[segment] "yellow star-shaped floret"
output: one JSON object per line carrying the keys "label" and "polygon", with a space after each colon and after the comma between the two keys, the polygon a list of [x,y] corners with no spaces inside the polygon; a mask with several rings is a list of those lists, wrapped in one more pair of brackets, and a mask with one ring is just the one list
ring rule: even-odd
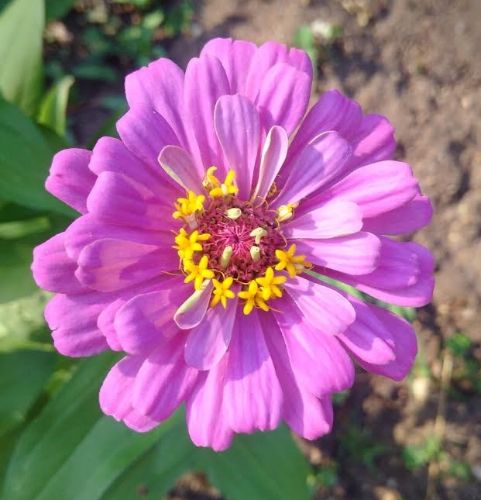
{"label": "yellow star-shaped floret", "polygon": [[176,211],[174,211],[173,216],[174,219],[185,218],[195,213],[203,210],[203,204],[205,200],[205,195],[198,195],[192,191],[188,191],[186,198],[177,198],[175,205]]}
{"label": "yellow star-shaped floret", "polygon": [[179,232],[175,238],[175,243],[174,247],[178,252],[179,257],[183,260],[190,260],[193,258],[194,252],[201,251],[203,250],[201,242],[209,239],[211,234],[205,233],[201,234],[196,230],[189,234],[182,227]]}
{"label": "yellow star-shaped floret", "polygon": [[208,259],[207,255],[203,255],[198,263],[193,262],[192,260],[184,262],[184,267],[186,272],[188,273],[184,280],[185,283],[194,282],[194,286],[195,290],[201,290],[204,279],[212,279],[214,276],[214,272],[208,268]]}
{"label": "yellow star-shaped floret", "polygon": [[292,243],[287,251],[285,251],[278,249],[274,252],[279,262],[275,267],[276,270],[280,271],[285,269],[291,278],[293,278],[297,275],[301,273],[307,268],[311,267],[311,264],[307,261],[305,256],[301,255],[295,255],[296,249],[296,245]]}
{"label": "yellow star-shaped floret", "polygon": [[243,312],[246,315],[250,314],[255,306],[265,311],[269,311],[269,306],[267,305],[260,292],[260,288],[255,280],[249,282],[248,288],[238,293],[238,297],[246,301],[244,305]]}
{"label": "yellow star-shaped floret", "polygon": [[256,279],[256,281],[261,287],[260,291],[263,299],[268,301],[272,296],[278,297],[282,297],[283,292],[280,286],[288,279],[284,276],[276,276],[272,267],[267,268],[264,276]]}
{"label": "yellow star-shaped floret", "polygon": [[214,165],[207,170],[203,185],[208,189],[210,197],[221,197],[230,195],[234,195],[238,193],[238,187],[234,184],[235,177],[235,173],[233,169],[229,170],[227,174],[223,183],[221,183],[214,173],[217,169]]}
{"label": "yellow star-shaped floret", "polygon": [[227,306],[227,299],[231,299],[235,297],[234,292],[230,288],[233,283],[233,277],[228,277],[221,282],[215,279],[214,278],[212,282],[214,286],[213,295],[211,302],[212,307],[216,306],[220,302],[225,310]]}

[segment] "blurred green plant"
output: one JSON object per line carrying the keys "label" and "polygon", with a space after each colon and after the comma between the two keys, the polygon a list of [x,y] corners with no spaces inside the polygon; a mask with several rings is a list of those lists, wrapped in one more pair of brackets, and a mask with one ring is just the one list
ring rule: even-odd
{"label": "blurred green plant", "polygon": [[376,465],[376,460],[387,452],[387,447],[381,443],[366,429],[362,429],[354,424],[350,424],[346,431],[339,436],[341,451],[346,454],[355,461],[361,463],[371,470],[375,469]]}

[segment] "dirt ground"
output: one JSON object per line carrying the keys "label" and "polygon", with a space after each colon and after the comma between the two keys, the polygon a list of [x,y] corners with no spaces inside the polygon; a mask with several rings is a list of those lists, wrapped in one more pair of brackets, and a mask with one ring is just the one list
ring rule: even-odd
{"label": "dirt ground", "polygon": [[[459,500],[481,498],[481,477],[476,478],[481,464],[481,396],[468,381],[456,378],[458,363],[445,348],[445,342],[457,332],[463,332],[472,342],[469,355],[478,363],[481,359],[481,62],[481,2],[477,0],[305,0],[207,0],[197,3],[195,37],[178,39],[168,51],[182,65],[212,36],[229,36],[261,42],[270,39],[292,43],[299,26],[319,21],[341,26],[344,34],[331,52],[320,64],[316,92],[335,87],[358,100],[367,111],[385,114],[396,125],[399,156],[411,164],[424,190],[433,200],[436,212],[432,225],[414,237],[434,251],[437,262],[437,284],[433,304],[419,313],[416,323],[423,362],[428,372],[417,369],[408,381],[398,384],[364,374],[360,376],[347,401],[338,408],[334,435],[315,444],[304,446],[314,465],[337,463],[338,484],[320,486],[318,498],[386,500],[432,498]],[[441,436],[443,453],[470,466],[471,476],[462,478],[443,473],[442,453],[414,472],[406,467],[402,454],[404,447],[425,442],[432,435]],[[366,441],[363,428],[371,430],[373,460],[356,457],[341,443],[359,438],[351,435],[354,423]]]}

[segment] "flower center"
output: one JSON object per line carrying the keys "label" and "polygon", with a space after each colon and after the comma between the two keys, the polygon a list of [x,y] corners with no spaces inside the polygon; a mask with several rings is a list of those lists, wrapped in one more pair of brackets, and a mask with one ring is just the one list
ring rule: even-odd
{"label": "flower center", "polygon": [[[237,282],[237,288],[244,287],[237,293],[240,298],[245,299],[244,313],[249,314],[255,307],[264,310],[269,310],[268,301],[282,296],[282,285],[288,278],[282,273],[287,273],[292,278],[310,266],[303,256],[295,255],[295,244],[286,249],[287,242],[281,231],[281,223],[292,216],[293,207],[289,205],[280,207],[276,210],[270,209],[267,202],[256,204],[238,199],[234,171],[229,171],[223,183],[214,176],[215,166],[207,170],[203,184],[208,195],[199,194],[189,191],[186,197],[177,200],[173,217],[182,221],[183,225],[175,237],[175,241],[180,260],[180,267],[186,276],[185,282],[193,282],[195,290],[202,290],[206,280],[212,280],[214,288],[211,305],[215,306],[219,301],[225,308],[228,300],[236,295],[229,288]],[[276,275],[275,270],[283,272]]]}

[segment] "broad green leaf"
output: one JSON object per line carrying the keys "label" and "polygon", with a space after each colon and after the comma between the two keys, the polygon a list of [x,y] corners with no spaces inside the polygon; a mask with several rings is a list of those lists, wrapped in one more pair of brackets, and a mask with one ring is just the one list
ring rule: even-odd
{"label": "broad green leaf", "polygon": [[100,498],[122,473],[149,451],[164,433],[168,431],[174,420],[149,433],[142,434],[136,433],[109,418],[101,416],[98,406],[98,392],[101,381],[107,369],[113,362],[113,355],[104,355],[84,362],[72,379],[64,385],[35,421],[29,426],[21,437],[7,471],[4,495],[10,500],[49,500],[53,498],[75,500],[95,500]]}
{"label": "broad green leaf", "polygon": [[46,0],[46,15],[47,21],[50,21],[61,18],[68,13],[75,3],[76,0]]}
{"label": "broad green leaf", "polygon": [[43,386],[52,372],[56,357],[53,353],[37,351],[17,351],[9,353],[0,353],[0,436],[25,420],[26,414],[41,392]]}
{"label": "broad green leaf", "polygon": [[54,152],[46,141],[38,127],[15,106],[0,99],[0,198],[33,208],[51,210],[72,216],[73,211],[46,192],[44,186],[52,156]]}
{"label": "broad green leaf", "polygon": [[238,435],[230,449],[222,453],[217,454],[209,450],[203,450],[198,465],[205,468],[211,482],[220,489],[229,500],[241,500],[258,498],[264,500],[301,500],[310,498],[306,479],[309,473],[308,464],[285,427],[281,427],[276,431],[251,435]]}
{"label": "broad green leaf", "polygon": [[56,132],[60,136],[64,136],[66,129],[66,115],[69,93],[70,89],[74,82],[74,78],[70,76],[66,76],[60,80],[51,88],[42,101],[38,116],[38,121],[39,123],[48,127]]}
{"label": "broad green leaf", "polygon": [[44,26],[44,0],[13,0],[0,13],[0,92],[8,101],[16,104],[26,113],[30,115],[34,114],[42,91],[43,76],[42,69],[42,38]]}

